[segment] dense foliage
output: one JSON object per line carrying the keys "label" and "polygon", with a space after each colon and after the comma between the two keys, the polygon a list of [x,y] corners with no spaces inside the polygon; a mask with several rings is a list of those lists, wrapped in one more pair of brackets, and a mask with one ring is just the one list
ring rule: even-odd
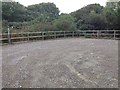
{"label": "dense foliage", "polygon": [[75,22],[74,16],[73,18],[71,15],[67,14],[62,14],[64,15],[60,15],[57,20],[56,18],[53,22],[53,24],[56,30],[69,31],[71,31],[76,30],[76,26],[74,22]]}
{"label": "dense foliage", "polygon": [[[118,22],[119,17],[120,13],[119,12],[120,8],[115,9],[117,8],[114,6],[115,7],[110,7],[113,5],[106,5],[106,7],[101,6],[98,4],[89,4],[91,5],[86,5],[88,6],[84,7],[83,8],[71,13],[71,15],[73,15],[76,19],[77,28],[80,29],[84,30],[88,29],[86,30],[91,29],[97,30],[100,29],[98,30],[109,29],[120,29],[119,27],[120,25]],[[118,5],[119,7],[119,4]]]}
{"label": "dense foliage", "polygon": [[59,10],[56,6],[55,4],[51,3],[42,3],[40,4],[32,5],[27,7],[27,9],[29,13],[30,17],[34,19],[35,18],[37,18],[41,21],[51,21],[55,19],[59,14]]}
{"label": "dense foliage", "polygon": [[84,29],[82,30],[86,29],[84,30],[89,29],[105,29],[105,28],[104,24],[105,26],[104,16],[102,15],[103,11],[103,7],[98,4],[92,4],[90,5],[89,5],[85,7],[83,7],[83,8],[71,13],[76,19],[77,27],[79,29]]}
{"label": "dense foliage", "polygon": [[7,20],[9,22],[21,22],[26,21],[28,17],[27,18],[26,12],[27,14],[27,10],[26,7],[25,7],[22,5],[16,2],[3,2],[2,5],[2,16],[3,20]]}
{"label": "dense foliage", "polygon": [[71,30],[75,30],[79,29],[84,30],[90,30],[88,29],[94,30],[113,29],[120,29],[120,2],[115,3],[107,2],[106,6],[104,7],[99,4],[91,4],[84,7],[80,9],[69,14],[60,14],[59,16],[59,10],[54,3],[43,3],[27,6],[29,7],[26,7],[17,2],[13,2],[15,1],[11,2],[2,2],[2,16],[3,32],[7,32],[7,27],[9,26],[13,26],[13,30],[12,31],[20,32],[27,31],[47,31],[52,30],[50,31],[57,30],[64,30],[62,31]]}

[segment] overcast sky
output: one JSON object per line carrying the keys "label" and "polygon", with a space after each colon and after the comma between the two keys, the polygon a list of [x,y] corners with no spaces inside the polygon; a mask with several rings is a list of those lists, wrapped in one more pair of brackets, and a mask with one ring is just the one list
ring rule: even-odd
{"label": "overcast sky", "polygon": [[105,6],[107,0],[15,0],[13,1],[17,1],[25,6],[26,6],[34,4],[38,4],[44,2],[52,2],[56,4],[56,5],[59,9],[61,13],[69,13],[77,10],[84,6],[85,6],[89,4],[98,3],[103,6]]}

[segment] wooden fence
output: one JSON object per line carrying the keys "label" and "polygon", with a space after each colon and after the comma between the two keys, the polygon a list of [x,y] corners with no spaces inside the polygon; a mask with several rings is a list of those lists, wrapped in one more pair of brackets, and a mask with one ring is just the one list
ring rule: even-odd
{"label": "wooden fence", "polygon": [[116,39],[120,39],[120,30],[83,30],[85,31],[81,30],[76,30],[78,31],[54,31],[38,32],[31,32],[15,33],[4,33],[0,34],[0,40],[2,43],[3,44],[7,43],[8,44],[16,43],[17,42],[24,41],[39,40],[53,39],[60,38],[75,37],[79,37],[94,38],[101,38]]}

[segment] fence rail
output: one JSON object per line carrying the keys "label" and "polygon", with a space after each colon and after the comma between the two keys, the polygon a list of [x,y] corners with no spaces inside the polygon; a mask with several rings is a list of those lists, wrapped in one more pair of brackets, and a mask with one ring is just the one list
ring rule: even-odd
{"label": "fence rail", "polygon": [[38,32],[31,32],[15,33],[4,33],[0,34],[0,40],[2,43],[3,44],[7,43],[8,44],[9,44],[22,41],[38,40],[54,39],[59,38],[74,37],[79,37],[94,38],[103,38],[116,39],[120,39],[120,30],[83,30],[85,31],[81,30],[76,30],[78,31],[54,31]]}

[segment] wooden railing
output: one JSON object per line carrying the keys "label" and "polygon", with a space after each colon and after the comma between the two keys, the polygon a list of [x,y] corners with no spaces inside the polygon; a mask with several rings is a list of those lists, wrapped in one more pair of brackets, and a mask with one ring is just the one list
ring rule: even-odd
{"label": "wooden railing", "polygon": [[94,38],[103,38],[116,39],[120,39],[120,30],[83,30],[85,31],[81,30],[76,30],[78,31],[54,31],[38,32],[31,32],[15,33],[9,33],[11,34],[7,33],[4,33],[0,34],[0,40],[2,43],[3,44],[7,43],[8,44],[14,43],[22,41],[38,40],[54,39],[59,38],[75,37],[79,37]]}

